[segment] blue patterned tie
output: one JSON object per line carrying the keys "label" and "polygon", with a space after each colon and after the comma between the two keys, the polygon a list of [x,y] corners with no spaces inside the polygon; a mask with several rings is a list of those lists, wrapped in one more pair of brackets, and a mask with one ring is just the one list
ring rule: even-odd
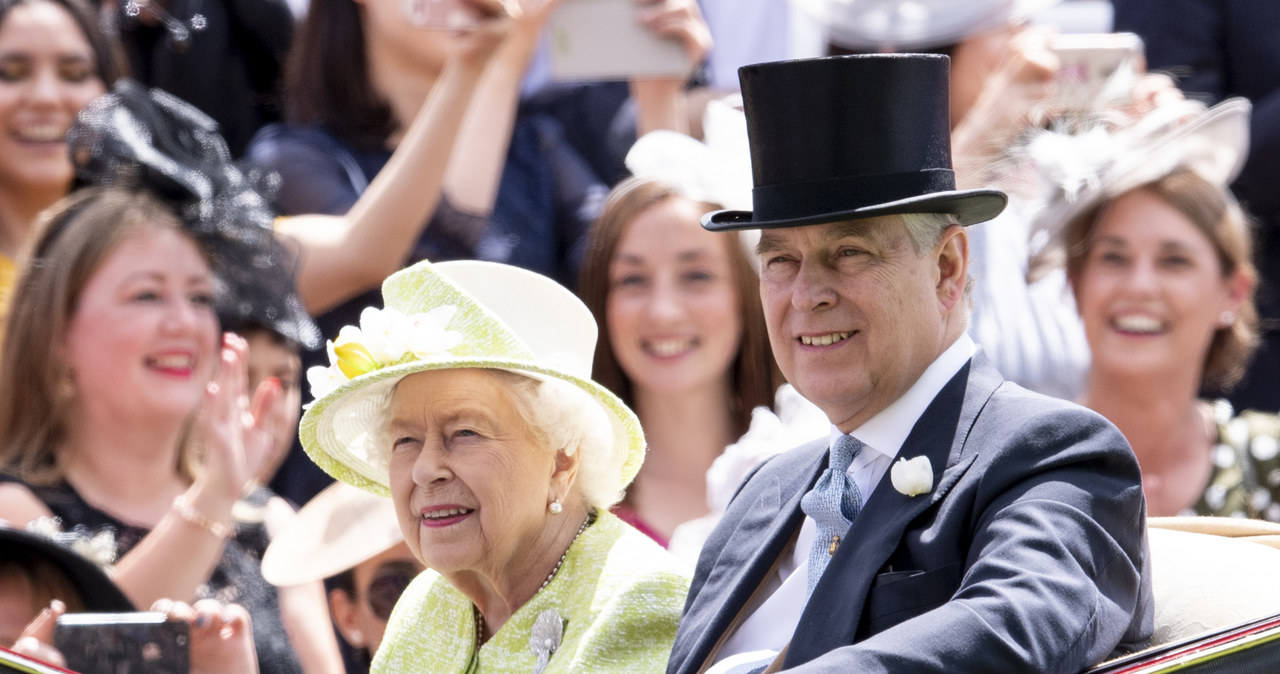
{"label": "blue patterned tie", "polygon": [[830,449],[829,467],[823,472],[812,489],[802,497],[801,506],[803,512],[814,520],[817,526],[817,532],[808,559],[808,593],[812,595],[813,590],[840,542],[841,537],[845,535],[861,507],[861,496],[857,487],[847,475],[847,471],[853,459],[865,445],[850,435],[841,435]]}

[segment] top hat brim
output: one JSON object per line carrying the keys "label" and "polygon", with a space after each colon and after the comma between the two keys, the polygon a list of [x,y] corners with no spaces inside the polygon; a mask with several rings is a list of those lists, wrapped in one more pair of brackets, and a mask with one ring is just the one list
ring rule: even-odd
{"label": "top hat brim", "polygon": [[959,223],[965,226],[991,220],[1003,211],[1009,198],[999,190],[973,189],[930,193],[878,204],[831,212],[824,212],[792,218],[756,221],[754,211],[724,210],[710,212],[702,217],[702,226],[709,231],[728,231],[748,229],[771,229],[806,226],[889,215],[915,213],[953,214]]}

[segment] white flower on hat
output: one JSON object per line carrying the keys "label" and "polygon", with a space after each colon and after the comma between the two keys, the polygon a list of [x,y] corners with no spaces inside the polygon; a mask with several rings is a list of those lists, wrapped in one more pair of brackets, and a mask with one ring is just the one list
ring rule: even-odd
{"label": "white flower on hat", "polygon": [[308,368],[307,376],[314,398],[320,399],[343,384],[361,375],[414,359],[427,360],[448,355],[451,350],[462,342],[462,333],[447,328],[457,310],[455,306],[442,306],[425,313],[407,315],[393,308],[380,309],[369,307],[362,312],[359,327],[347,325],[340,329],[337,339],[326,342],[330,365]]}
{"label": "white flower on hat", "polygon": [[461,332],[447,330],[447,326],[458,310],[453,306],[441,306],[422,314],[416,314],[408,319],[409,323],[407,350],[420,360],[428,360],[448,355],[451,350],[462,342]]}
{"label": "white flower on hat", "polygon": [[[318,399],[327,395],[349,380],[342,372],[335,367],[329,366],[313,366],[307,370],[307,378],[314,398]],[[329,348],[332,353],[332,341],[329,341]]]}
{"label": "white flower on hat", "polygon": [[912,497],[929,492],[933,485],[933,475],[928,456],[918,456],[909,460],[902,457],[892,465],[891,474],[891,481],[895,490],[907,496]]}

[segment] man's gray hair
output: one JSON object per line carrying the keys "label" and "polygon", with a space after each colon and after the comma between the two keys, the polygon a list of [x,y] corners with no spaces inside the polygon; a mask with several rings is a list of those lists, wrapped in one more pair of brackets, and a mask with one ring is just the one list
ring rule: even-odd
{"label": "man's gray hair", "polygon": [[930,250],[937,244],[945,230],[950,226],[960,224],[955,215],[946,213],[909,213],[901,215],[902,221],[905,225],[914,250],[918,256]]}

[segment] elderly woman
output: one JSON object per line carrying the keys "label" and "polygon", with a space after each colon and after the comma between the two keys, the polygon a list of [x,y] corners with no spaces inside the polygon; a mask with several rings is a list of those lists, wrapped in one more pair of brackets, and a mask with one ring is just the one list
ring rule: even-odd
{"label": "elderly woman", "polygon": [[665,665],[688,587],[685,572],[658,545],[608,512],[641,466],[645,442],[636,417],[618,398],[589,378],[597,329],[589,311],[571,292],[543,276],[501,264],[463,261],[435,264],[423,262],[392,275],[383,286],[385,310],[365,309],[359,328],[345,327],[330,348],[331,365],[308,372],[317,401],[302,418],[301,439],[311,458],[338,479],[391,497],[407,544],[429,569],[413,582],[397,604],[373,663],[373,671],[411,671],[430,661],[432,671],[661,671]]}

